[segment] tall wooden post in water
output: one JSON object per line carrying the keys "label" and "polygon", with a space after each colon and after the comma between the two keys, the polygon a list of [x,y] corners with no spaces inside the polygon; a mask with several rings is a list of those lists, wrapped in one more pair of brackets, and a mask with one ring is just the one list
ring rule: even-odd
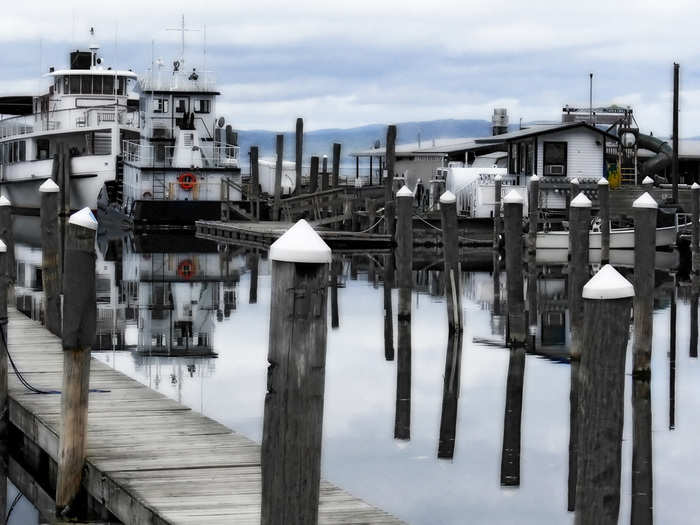
{"label": "tall wooden post in water", "polygon": [[580,379],[579,445],[575,524],[580,525],[617,525],[620,497],[621,447],[624,409],[625,357],[629,331],[629,319],[634,287],[610,265],[605,265],[583,288],[584,314],[583,352],[581,356],[579,375]]}
{"label": "tall wooden post in water", "polygon": [[539,176],[533,175],[530,179],[528,195],[528,237],[527,250],[528,254],[534,254],[536,251],[536,244],[538,224],[539,206]]}
{"label": "tall wooden post in water", "polygon": [[279,214],[280,214],[281,198],[281,185],[283,165],[284,147],[284,135],[279,133],[276,137],[276,162],[275,175],[274,192],[273,209],[272,220],[277,221],[280,219]]}
{"label": "tall wooden post in water", "polygon": [[319,156],[311,156],[310,172],[309,193],[314,193],[318,191],[319,183]]}
{"label": "tall wooden post in water", "polygon": [[261,455],[262,479],[262,524],[317,524],[318,516],[327,326],[326,301],[327,295],[328,265],[331,261],[331,250],[305,220],[300,220],[270,247],[270,258],[272,262],[272,284],[268,359],[269,363],[267,393],[265,399],[264,422]]}
{"label": "tall wooden post in water", "polygon": [[692,272],[695,274],[700,274],[700,184],[694,182],[691,187],[691,195],[692,227],[691,254],[692,252]]}
{"label": "tall wooden post in water", "polygon": [[303,119],[298,117],[296,121],[295,142],[295,194],[302,194],[302,166],[303,144]]}
{"label": "tall wooden post in water", "polygon": [[335,142],[333,145],[332,174],[332,187],[339,187],[339,172],[340,164],[341,148],[341,144]]}
{"label": "tall wooden post in water", "polygon": [[395,143],[397,130],[395,125],[390,125],[387,127],[386,150],[386,166],[387,174],[384,183],[384,194],[385,202],[384,209],[386,233],[395,238],[395,208],[393,184],[393,180],[395,165]]}
{"label": "tall wooden post in water", "polygon": [[56,335],[61,336],[61,278],[59,261],[60,255],[60,238],[58,209],[59,187],[52,179],[47,179],[39,188],[41,199],[40,211],[41,223],[42,271],[42,281],[45,300],[45,324],[48,330]]}
{"label": "tall wooden post in water", "polygon": [[571,335],[570,354],[572,359],[578,359],[581,354],[581,343],[583,316],[583,306],[581,295],[583,287],[588,280],[589,272],[588,268],[589,250],[589,231],[591,203],[584,193],[580,193],[570,202],[569,215],[569,249],[570,255],[568,283],[569,305],[571,324]]}
{"label": "tall wooden post in water", "polygon": [[609,261],[610,253],[610,212],[609,189],[609,184],[606,178],[602,177],[597,182],[599,205],[599,213],[601,221],[600,229],[601,233],[601,263],[606,265]]}
{"label": "tall wooden post in water", "polygon": [[255,216],[257,220],[260,220],[260,196],[259,173],[259,165],[258,156],[259,152],[257,146],[251,146],[250,151],[251,179],[251,201],[255,198]]}
{"label": "tall wooden post in water", "polygon": [[672,198],[674,204],[678,204],[679,163],[678,159],[679,149],[679,64],[674,62],[673,89],[673,117],[672,122],[673,126],[672,135],[672,164],[671,168],[672,182]]}
{"label": "tall wooden post in water", "polygon": [[411,305],[413,237],[412,222],[414,195],[407,186],[403,186],[396,194],[397,212],[397,260],[399,296],[397,318],[397,379],[395,425],[394,435],[396,439],[410,440],[411,392],[411,364],[412,360],[411,333]]}
{"label": "tall wooden post in water", "polygon": [[526,326],[523,287],[522,258],[522,232],[523,198],[516,190],[512,190],[503,199],[504,209],[505,235],[506,247],[505,251],[506,263],[508,317],[508,345],[516,347],[523,346],[526,341]]}
{"label": "tall wooden post in water", "polygon": [[498,249],[500,246],[500,238],[502,230],[501,225],[501,212],[502,176],[499,174],[494,177],[494,205],[493,218],[494,224],[493,245],[494,249]]}
{"label": "tall wooden post in water", "polygon": [[61,512],[71,505],[80,490],[87,440],[88,394],[90,371],[90,351],[95,339],[96,331],[95,246],[97,223],[89,208],[84,208],[71,216],[68,222],[65,252],[65,268],[63,278],[64,304],[63,337],[64,363],[61,402],[61,417],[62,425],[60,435],[56,505]]}
{"label": "tall wooden post in water", "polygon": [[328,158],[325,154],[322,159],[322,166],[320,186],[321,191],[329,190],[329,183],[328,162]]}
{"label": "tall wooden post in water", "polygon": [[8,284],[13,284],[16,280],[16,265],[15,258],[13,224],[12,210],[10,200],[3,194],[0,198],[0,238],[6,245],[6,264]]}
{"label": "tall wooden post in water", "polygon": [[634,358],[633,375],[637,378],[649,378],[651,373],[651,362],[653,327],[653,293],[655,285],[655,262],[656,240],[655,235],[657,220],[657,203],[649,193],[644,193],[634,201],[633,205],[635,237],[634,252],[634,285],[635,289],[634,306],[634,337],[633,354]]}
{"label": "tall wooden post in water", "polygon": [[440,204],[441,222],[443,233],[444,272],[446,287],[445,291],[448,319],[448,327],[450,333],[463,331],[463,326],[461,300],[461,276],[459,260],[459,245],[456,203],[456,197],[452,192],[446,191],[440,196]]}

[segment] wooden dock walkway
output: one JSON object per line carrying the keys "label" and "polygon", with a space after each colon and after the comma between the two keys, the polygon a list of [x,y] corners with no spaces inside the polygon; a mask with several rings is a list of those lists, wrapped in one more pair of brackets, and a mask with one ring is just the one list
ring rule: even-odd
{"label": "wooden dock walkway", "polygon": [[[193,411],[96,360],[91,359],[90,392],[88,427],[88,445],[84,484],[89,493],[125,524],[259,524],[261,500],[260,446],[249,439],[212,420]],[[60,340],[37,322],[26,317],[13,308],[9,310],[8,340],[10,352],[18,368],[35,387],[46,390],[61,390],[63,354]],[[60,417],[60,394],[30,394],[19,382],[14,373],[10,373],[9,419],[26,437],[45,451],[54,462],[58,460]],[[399,524],[399,520],[327,482],[321,482],[319,524]]]}

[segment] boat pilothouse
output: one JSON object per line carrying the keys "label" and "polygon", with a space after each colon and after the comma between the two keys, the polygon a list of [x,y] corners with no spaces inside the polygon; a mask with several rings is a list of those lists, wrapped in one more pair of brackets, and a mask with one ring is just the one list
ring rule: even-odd
{"label": "boat pilothouse", "polygon": [[88,51],[77,50],[70,53],[70,63],[67,69],[51,68],[45,78],[45,91],[37,95],[25,95],[0,97],[0,113],[8,118],[0,119],[0,184],[17,212],[38,213],[40,199],[38,187],[55,172],[55,164],[59,162],[59,155],[65,155],[65,160],[69,160],[70,200],[72,210],[87,206],[96,210],[98,195],[105,184],[114,181],[116,173],[116,162],[122,140],[138,136],[139,123],[137,101],[131,90],[138,76],[130,70],[115,70],[104,66],[98,54],[99,46],[92,40]]}
{"label": "boat pilothouse", "polygon": [[137,224],[143,223],[192,224],[195,219],[220,219],[229,203],[241,200],[241,176],[237,135],[216,112],[216,100],[219,94],[212,74],[193,67],[186,69],[181,55],[167,70],[159,59],[148,72],[140,78],[138,85],[140,108],[140,136],[138,140],[123,140],[123,194],[117,206]]}

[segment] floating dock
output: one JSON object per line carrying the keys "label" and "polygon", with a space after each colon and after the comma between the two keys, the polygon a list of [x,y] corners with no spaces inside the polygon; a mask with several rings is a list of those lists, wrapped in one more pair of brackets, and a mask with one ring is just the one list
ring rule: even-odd
{"label": "floating dock", "polygon": [[[96,360],[91,358],[87,456],[82,483],[90,496],[125,524],[259,524],[261,501],[261,450],[258,444],[220,424],[185,407]],[[25,378],[37,388],[56,391],[61,389],[63,360],[62,342],[39,323],[29,319],[12,308],[9,312],[8,339],[10,354]],[[11,371],[9,390],[9,416],[14,436],[21,435],[22,439],[16,449],[30,447],[47,456],[54,469],[58,458],[61,395],[28,393]],[[319,524],[399,524],[399,520],[327,482],[322,482],[320,490]],[[10,461],[10,478],[27,497],[35,503],[45,519],[52,521],[52,492],[31,479],[16,460]]]}

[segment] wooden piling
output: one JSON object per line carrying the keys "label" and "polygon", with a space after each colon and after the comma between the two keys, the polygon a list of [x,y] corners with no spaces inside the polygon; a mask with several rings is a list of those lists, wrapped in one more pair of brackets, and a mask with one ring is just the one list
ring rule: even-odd
{"label": "wooden piling", "polygon": [[88,394],[90,371],[90,351],[95,339],[96,329],[95,246],[97,223],[89,208],[84,208],[70,217],[67,228],[63,282],[64,308],[62,341],[64,356],[61,408],[62,430],[60,434],[56,505],[59,513],[68,512],[80,490],[87,442]]}
{"label": "wooden piling", "polygon": [[13,222],[12,209],[10,200],[4,195],[0,197],[0,239],[6,244],[6,263],[8,284],[14,284],[16,280],[15,241],[14,243]]}
{"label": "wooden piling", "polygon": [[42,281],[45,305],[45,325],[50,332],[56,335],[61,336],[61,278],[59,262],[60,254],[59,208],[59,186],[51,179],[49,179],[39,187],[41,202],[40,207],[41,229],[42,267]]}
{"label": "wooden piling", "polygon": [[493,218],[494,224],[493,245],[494,249],[500,249],[500,239],[502,230],[501,225],[501,200],[502,194],[502,176],[497,174],[494,178],[494,205]]}
{"label": "wooden piling", "polygon": [[652,424],[650,384],[650,379],[634,378],[632,388],[633,422],[632,484],[631,523],[635,525],[653,525],[653,474],[652,451]]}
{"label": "wooden piling", "polygon": [[283,165],[284,147],[284,135],[279,133],[276,137],[276,162],[275,175],[274,192],[273,209],[272,220],[275,221],[280,220],[281,192],[281,185]]}
{"label": "wooden piling", "polygon": [[251,200],[255,198],[255,216],[257,220],[260,220],[260,195],[259,172],[259,163],[258,159],[259,151],[257,146],[251,146],[250,151],[251,179],[251,185],[252,189],[251,196]]}
{"label": "wooden piling", "polygon": [[674,62],[673,92],[672,145],[672,162],[671,167],[672,189],[672,202],[678,205],[679,164],[679,76],[679,64]]}
{"label": "wooden piling", "polygon": [[528,196],[528,237],[527,250],[528,254],[536,252],[536,243],[538,226],[539,204],[539,176],[534,175],[530,178]]}
{"label": "wooden piling", "polygon": [[644,191],[648,192],[652,190],[654,185],[654,181],[651,177],[647,176],[642,180],[642,185],[644,189]]}
{"label": "wooden piling", "polygon": [[620,496],[621,450],[624,408],[625,357],[628,340],[630,311],[634,294],[633,286],[610,265],[605,265],[583,288],[584,310],[583,352],[581,356],[579,373],[580,383],[578,458],[578,471],[575,524],[580,525],[616,525],[618,520]]}
{"label": "wooden piling", "polygon": [[580,364],[578,360],[570,360],[570,391],[569,396],[570,400],[569,421],[570,425],[569,430],[568,463],[567,509],[570,512],[575,510],[577,481],[578,457],[578,452],[579,390],[580,390],[578,373]]}
{"label": "wooden piling", "polygon": [[261,524],[317,524],[318,517],[326,345],[327,332],[326,319],[326,292],[331,251],[323,241],[305,221],[301,220],[270,246],[270,258],[272,262],[272,279],[267,392],[265,399],[264,421],[261,456],[262,480],[262,501]]}
{"label": "wooden piling", "polygon": [[654,233],[656,229],[658,204],[649,193],[645,193],[633,202],[634,224],[634,285],[635,289],[634,308],[633,376],[639,379],[649,378],[651,373],[651,362],[653,327],[653,294],[655,286],[655,265],[656,241]]}
{"label": "wooden piling", "polygon": [[333,145],[332,174],[332,187],[339,187],[339,172],[340,162],[341,148],[341,144],[335,142]]}
{"label": "wooden piling", "polygon": [[393,239],[395,236],[395,208],[393,182],[395,163],[395,143],[397,130],[395,125],[390,125],[387,127],[386,150],[386,166],[387,174],[384,183],[385,213],[385,230]]}
{"label": "wooden piling", "polygon": [[394,265],[395,257],[392,250],[389,255],[384,256],[383,281],[383,300],[384,322],[384,345],[385,359],[388,361],[394,361],[393,324],[392,290],[394,279]]}
{"label": "wooden piling", "polygon": [[601,233],[601,263],[606,265],[609,261],[610,241],[610,212],[609,189],[609,182],[602,176],[597,183],[599,203],[599,213],[601,221],[600,229]]}
{"label": "wooden piling", "polygon": [[522,345],[510,349],[506,394],[501,463],[501,486],[520,486],[520,462],[521,440],[522,406],[525,365],[525,349]]}
{"label": "wooden piling", "polygon": [[7,246],[0,239],[0,331],[3,331],[0,335],[0,514],[2,518],[0,522],[5,523],[4,519],[7,513],[7,482],[9,455],[9,416],[8,375],[7,342],[8,333],[7,326],[8,322],[7,309],[9,280],[7,274]]}
{"label": "wooden piling", "polygon": [[319,156],[311,156],[310,172],[310,176],[309,193],[314,193],[318,191],[319,179]]}
{"label": "wooden piling", "polygon": [[328,162],[328,158],[325,154],[322,159],[322,163],[321,182],[320,186],[322,191],[329,190],[329,181]]}
{"label": "wooden piling", "polygon": [[452,459],[454,455],[460,385],[462,338],[462,332],[449,334],[446,355],[443,389],[443,395],[437,458],[442,459]]}
{"label": "wooden piling", "polygon": [[511,190],[503,200],[504,208],[506,273],[507,279],[508,331],[508,345],[515,347],[524,345],[527,337],[523,289],[522,256],[522,233],[523,199],[516,190]]}
{"label": "wooden piling", "polygon": [[691,187],[691,200],[692,222],[692,238],[691,242],[692,264],[692,272],[695,274],[700,274],[700,184],[694,182]]}
{"label": "wooden piling", "polygon": [[579,359],[581,354],[581,346],[583,315],[583,302],[581,296],[582,290],[589,277],[589,235],[591,202],[583,193],[579,193],[571,202],[569,208],[569,254],[568,297],[571,332],[570,355],[572,359]]}
{"label": "wooden piling", "polygon": [[303,144],[303,119],[298,117],[296,121],[295,142],[295,184],[295,194],[299,195],[299,194],[303,193],[302,188],[302,166]]}
{"label": "wooden piling", "polygon": [[448,325],[449,333],[463,332],[463,325],[461,299],[461,274],[459,262],[459,245],[456,202],[456,196],[451,192],[447,191],[440,196],[440,208],[443,243],[443,251],[446,303],[448,318]]}

